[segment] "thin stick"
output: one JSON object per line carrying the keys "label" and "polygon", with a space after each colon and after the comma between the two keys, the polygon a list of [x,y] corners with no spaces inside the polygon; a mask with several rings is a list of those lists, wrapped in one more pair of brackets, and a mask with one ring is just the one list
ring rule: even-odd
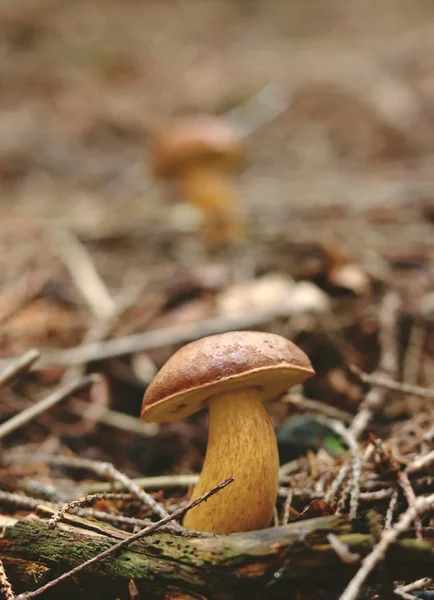
{"label": "thin stick", "polygon": [[327,538],[331,546],[343,563],[348,564],[354,564],[360,561],[360,555],[350,551],[348,546],[341,541],[335,534],[328,534]]}
{"label": "thin stick", "polygon": [[372,386],[382,388],[387,390],[399,392],[404,394],[408,394],[428,399],[434,398],[434,390],[422,387],[396,381],[384,375],[376,373],[369,374],[362,371],[355,365],[350,365],[349,368],[362,382],[369,384]]}
{"label": "thin stick", "polygon": [[282,465],[279,469],[279,476],[280,478],[294,473],[308,464],[307,458],[305,457],[303,458],[295,459]]}
{"label": "thin stick", "polygon": [[[251,312],[247,315],[224,317],[215,317],[192,323],[173,326],[168,328],[152,330],[109,340],[84,344],[65,350],[56,351],[42,356],[35,366],[36,369],[49,365],[76,365],[160,348],[192,341],[206,336],[223,332],[260,326],[277,318],[292,316],[286,307],[279,306],[272,310]],[[0,365],[9,363],[6,361],[0,361]]]}
{"label": "thin stick", "polygon": [[276,506],[274,506],[273,515],[273,525],[274,527],[278,527],[279,525],[279,520],[278,511]]}
{"label": "thin stick", "polygon": [[287,110],[292,103],[293,97],[291,88],[285,89],[281,82],[271,82],[240,105],[236,106],[228,111],[224,115],[225,119],[231,124],[241,137],[246,137],[256,132],[257,130],[271,122],[281,114]]}
{"label": "thin stick", "polygon": [[[100,342],[107,338],[115,325],[126,311],[135,304],[139,296],[143,289],[145,280],[139,277],[139,285],[135,285],[134,288],[130,286],[122,291],[117,298],[113,300],[114,306],[112,311],[102,315],[95,319],[91,326],[85,335],[81,345]],[[66,371],[63,378],[65,382],[69,380],[83,375],[86,367],[85,363],[78,365],[70,365]],[[98,409],[100,413],[104,407],[99,406]],[[109,292],[106,290],[107,297],[109,297]]]}
{"label": "thin stick", "polygon": [[[385,443],[377,439],[374,443],[377,452],[380,459],[384,464],[387,469],[393,471],[398,485],[402,490],[409,506],[412,506],[416,500],[416,495],[409,479],[408,472],[401,470],[400,461],[398,451],[394,445]],[[398,497],[396,489],[390,503],[389,508],[386,514],[385,529],[391,529],[393,518],[393,513],[396,507]],[[418,539],[422,539],[422,524],[418,518],[415,522],[416,535]]]}
{"label": "thin stick", "polygon": [[[410,507],[416,502],[416,495],[409,479],[408,473],[406,471],[402,471],[397,473],[398,482],[400,486]],[[415,519],[415,532],[418,539],[423,539],[422,528],[422,524],[420,519]]]}
{"label": "thin stick", "polygon": [[340,598],[340,600],[356,600],[359,596],[361,588],[369,575],[379,562],[384,559],[386,553],[389,548],[398,538],[403,533],[408,530],[415,518],[433,507],[434,503],[434,493],[432,495],[418,498],[414,505],[410,506],[401,516],[398,522],[394,525],[392,529],[385,530],[379,542],[370,553],[363,559],[361,567],[346,588]]}
{"label": "thin stick", "polygon": [[16,600],[27,600],[35,597],[45,592],[61,582],[75,575],[84,569],[95,564],[122,549],[146,535],[156,530],[167,523],[177,518],[182,516],[189,510],[195,507],[202,502],[207,500],[216,493],[231,483],[234,479],[230,477],[185,506],[178,509],[171,514],[157,522],[118,542],[98,555],[86,561],[80,565],[67,572],[38,589],[34,591],[26,592],[17,596]]}
{"label": "thin stick", "polygon": [[131,433],[148,438],[154,437],[158,434],[159,428],[156,423],[146,423],[137,418],[122,412],[116,411],[107,407],[102,407],[93,405],[83,400],[77,399],[68,404],[67,409],[75,415],[97,421],[108,426]]}
{"label": "thin stick", "polygon": [[434,461],[434,449],[431,452],[414,460],[405,470],[408,474],[413,473],[424,468],[429,464]]}
{"label": "thin stick", "polygon": [[[48,526],[54,529],[59,522],[65,519],[65,515],[87,504],[91,504],[97,500],[106,499],[133,498],[132,494],[122,494],[101,493],[97,494],[88,494],[75,500],[72,500],[60,507],[54,512],[48,522]],[[147,526],[150,522],[146,523],[142,520],[134,519],[123,517],[123,522],[129,524],[138,524],[142,527]],[[96,513],[100,514],[103,511],[96,511],[93,509],[89,509],[95,514]],[[170,513],[166,513],[163,517],[160,513],[160,518],[164,518]],[[117,518],[117,515],[108,515],[111,517]],[[102,513],[104,515],[109,513]]]}
{"label": "thin stick", "polygon": [[110,319],[116,310],[116,305],[95,267],[92,258],[87,250],[70,231],[64,230],[56,230],[53,234],[54,250],[65,266],[68,270],[77,288],[83,297],[92,312],[97,318],[105,320]]}
{"label": "thin stick", "polygon": [[50,409],[61,401],[65,399],[72,394],[83,391],[98,380],[99,376],[95,374],[92,374],[58,387],[53,393],[37,402],[33,405],[19,413],[7,421],[0,425],[0,439],[10,434],[44,412]]}
{"label": "thin stick", "polygon": [[75,500],[70,501],[57,510],[51,517],[48,522],[48,526],[51,528],[55,528],[58,523],[64,519],[67,512],[72,512],[72,510],[76,508],[80,508],[87,504],[91,504],[99,499],[107,499],[107,494],[95,494],[93,495],[86,495],[82,497]]}
{"label": "thin stick", "polygon": [[410,600],[414,600],[415,596],[408,593],[413,591],[420,590],[427,587],[432,583],[432,578],[426,577],[406,585],[398,586],[394,591],[395,594],[399,595],[404,598]]}
{"label": "thin stick", "polygon": [[324,500],[328,503],[333,503],[333,502],[338,491],[342,485],[346,478],[350,472],[351,468],[351,462],[347,462],[342,465],[337,475],[334,479],[329,488],[325,496],[324,495]]}
{"label": "thin stick", "polygon": [[35,509],[39,504],[40,500],[26,496],[18,494],[11,493],[0,490],[0,503],[2,501],[6,504],[11,504],[16,507],[31,510]]}
{"label": "thin stick", "polygon": [[40,352],[36,349],[30,349],[20,356],[12,360],[3,370],[0,374],[0,387],[7,385],[18,376],[28,371],[40,356]]}
{"label": "thin stick", "polygon": [[321,414],[332,419],[337,419],[342,421],[345,423],[350,423],[354,416],[350,413],[326,404],[322,402],[310,399],[298,394],[291,393],[282,397],[282,401],[286,403],[291,404],[303,411],[308,411]]}
{"label": "thin stick", "polygon": [[387,510],[385,518],[384,529],[391,529],[393,522],[393,516],[397,506],[399,490],[398,487],[395,487],[392,493],[389,504]]}
{"label": "thin stick", "polygon": [[[143,437],[147,438],[157,436],[159,429],[159,425],[155,423],[145,423],[138,418],[125,413],[113,410],[106,406],[99,405],[76,398],[70,402],[65,408],[67,411],[83,419],[89,419],[105,425]],[[27,398],[20,398],[21,405],[25,408],[33,405]]]}
{"label": "thin stick", "polygon": [[32,463],[43,463],[82,469],[87,469],[101,476],[118,482],[122,487],[127,489],[148,506],[161,518],[166,518],[168,514],[166,510],[149,494],[140,488],[136,483],[114,467],[111,463],[96,461],[77,457],[44,455],[35,455],[27,456],[18,457],[18,459],[11,462]]}
{"label": "thin stick", "polygon": [[[136,478],[132,480],[140,487],[144,489],[169,489],[177,487],[187,487],[196,485],[199,479],[199,474],[175,474],[173,475],[168,475],[140,478]],[[92,484],[86,487],[86,493],[94,493],[108,491],[112,489],[118,490],[123,489],[124,486],[117,482],[111,483],[98,483]]]}
{"label": "thin stick", "polygon": [[394,490],[392,487],[384,488],[376,491],[368,492],[360,492],[360,499],[369,502],[376,502],[379,500],[386,499],[392,497]]}
{"label": "thin stick", "polygon": [[331,428],[344,439],[348,446],[351,454],[352,483],[351,488],[350,512],[349,515],[350,519],[355,519],[357,515],[357,511],[360,493],[360,483],[363,461],[363,457],[357,441],[351,431],[344,426],[340,421],[320,416],[315,417],[319,422],[323,423]]}
{"label": "thin stick", "polygon": [[408,345],[403,362],[403,381],[408,384],[414,385],[418,383],[418,379],[421,360],[423,353],[423,348],[426,337],[426,328],[420,323],[414,323],[411,329],[409,339]]}
{"label": "thin stick", "polygon": [[404,591],[398,587],[393,590],[393,593],[398,596],[404,600],[414,600],[415,598],[415,596]]}
{"label": "thin stick", "polygon": [[[378,369],[390,376],[394,376],[397,370],[397,359],[398,355],[397,344],[397,323],[400,305],[400,298],[395,292],[390,292],[385,295],[381,304],[379,317],[380,329],[380,338],[381,354]],[[350,431],[355,439],[359,439],[374,415],[381,407],[384,401],[384,394],[380,389],[372,388],[360,406],[359,410],[350,426]]]}
{"label": "thin stick", "polygon": [[285,500],[284,507],[282,523],[282,525],[287,525],[289,521],[291,506],[293,497],[293,493],[292,488],[288,488],[288,492]]}
{"label": "thin stick", "polygon": [[335,514],[339,515],[343,513],[346,509],[347,499],[351,492],[353,484],[353,478],[351,473],[341,491],[339,499],[336,506]]}

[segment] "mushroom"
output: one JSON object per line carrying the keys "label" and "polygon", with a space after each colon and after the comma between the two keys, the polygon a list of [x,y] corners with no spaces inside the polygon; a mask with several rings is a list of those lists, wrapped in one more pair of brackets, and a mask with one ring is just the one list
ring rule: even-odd
{"label": "mushroom", "polygon": [[300,383],[314,374],[310,361],[303,351],[290,341],[278,335],[260,332],[240,331],[210,336],[188,344],[176,352],[161,369],[144,394],[141,417],[144,421],[159,422],[174,421],[191,415],[205,406],[209,406],[209,429],[208,444],[202,472],[191,499],[195,499],[228,477],[233,476],[234,482],[216,495],[188,512],[184,520],[184,526],[192,529],[223,534],[260,529],[269,526],[277,497],[279,461],[276,437],[272,424],[263,405],[264,400],[276,398],[292,386]]}
{"label": "mushroom", "polygon": [[238,195],[227,174],[230,169],[241,169],[245,161],[244,149],[240,139],[234,132],[230,125],[221,118],[204,115],[192,115],[179,118],[168,127],[163,129],[155,136],[152,157],[152,167],[154,175],[158,178],[174,180],[178,183],[182,198],[203,212],[205,240],[212,243],[233,243],[243,237],[245,227],[241,212],[241,205]]}

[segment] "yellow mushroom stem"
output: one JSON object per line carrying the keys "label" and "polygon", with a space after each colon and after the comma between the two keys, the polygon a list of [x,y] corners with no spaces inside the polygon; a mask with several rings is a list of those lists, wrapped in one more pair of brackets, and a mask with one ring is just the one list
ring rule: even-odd
{"label": "yellow mushroom stem", "polygon": [[209,402],[209,434],[206,455],[199,481],[194,490],[191,499],[195,499],[228,477],[233,476],[234,480],[229,486],[187,513],[184,519],[184,526],[194,530],[226,534],[265,528],[270,525],[277,496],[278,486],[279,462],[276,437],[273,426],[265,409],[258,388],[244,388],[216,394]]}
{"label": "yellow mushroom stem", "polygon": [[241,214],[241,209],[239,196],[228,175],[224,172],[222,165],[205,162],[187,166],[180,174],[179,181],[182,196],[190,203],[203,212],[205,235],[212,241],[219,242],[223,241],[236,242],[244,236],[245,230],[245,224]]}

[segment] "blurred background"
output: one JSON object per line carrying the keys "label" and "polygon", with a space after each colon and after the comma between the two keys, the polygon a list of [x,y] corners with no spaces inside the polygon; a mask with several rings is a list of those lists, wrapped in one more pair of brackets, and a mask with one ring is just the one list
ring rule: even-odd
{"label": "blurred background", "polygon": [[249,114],[248,101],[270,85],[283,104],[276,118],[261,123],[244,139],[250,162],[238,182],[255,235],[288,234],[296,219],[312,217],[345,241],[370,243],[370,232],[345,228],[333,221],[345,214],[358,215],[370,207],[379,206],[393,213],[407,207],[405,241],[422,243],[415,213],[422,207],[432,213],[432,181],[434,65],[434,9],[430,0],[385,0],[380,4],[367,0],[351,2],[314,0],[309,1],[211,0],[114,1],[20,0],[2,3],[0,19],[0,149],[1,219],[36,219],[63,222],[88,238],[110,236],[132,231],[144,237],[155,227],[190,230],[190,217],[167,199],[166,190],[151,179],[147,157],[150,130],[157,122],[183,112],[225,113],[238,106],[241,120]]}

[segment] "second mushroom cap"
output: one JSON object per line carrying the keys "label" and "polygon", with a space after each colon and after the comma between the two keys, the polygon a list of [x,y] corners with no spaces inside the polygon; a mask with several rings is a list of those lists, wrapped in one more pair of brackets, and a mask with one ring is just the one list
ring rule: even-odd
{"label": "second mushroom cap", "polygon": [[245,163],[245,154],[243,144],[228,123],[217,117],[205,115],[192,115],[177,119],[171,126],[159,132],[155,137],[154,141],[152,167],[155,176],[165,178],[175,176],[191,163],[204,162],[210,161],[214,163],[218,163],[227,168],[242,168]]}

